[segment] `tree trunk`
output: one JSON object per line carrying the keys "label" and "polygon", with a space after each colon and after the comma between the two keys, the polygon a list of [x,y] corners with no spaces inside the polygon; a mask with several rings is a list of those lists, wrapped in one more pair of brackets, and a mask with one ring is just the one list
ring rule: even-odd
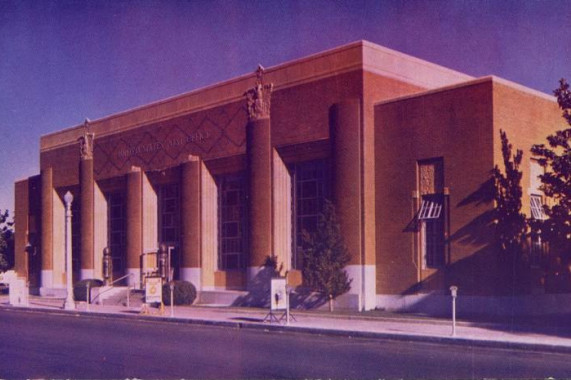
{"label": "tree trunk", "polygon": [[329,295],[329,311],[332,312],[333,312],[333,300],[334,302],[332,295]]}

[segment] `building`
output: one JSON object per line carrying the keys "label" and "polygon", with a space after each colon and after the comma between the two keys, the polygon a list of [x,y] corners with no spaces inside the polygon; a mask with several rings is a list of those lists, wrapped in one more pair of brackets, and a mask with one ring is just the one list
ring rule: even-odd
{"label": "building", "polygon": [[[65,213],[63,195],[72,192],[74,279],[103,278],[103,249],[110,248],[114,279],[127,275],[130,282],[140,282],[146,259],[164,243],[169,249],[174,278],[189,280],[197,287],[204,302],[236,302],[264,285],[263,266],[269,256],[275,256],[294,284],[301,284],[302,257],[299,249],[301,230],[314,228],[324,198],[333,199],[352,260],[346,269],[353,282],[349,293],[339,300],[341,305],[361,309],[442,306],[450,284],[458,285],[460,294],[475,300],[500,298],[509,293],[505,276],[497,270],[497,255],[492,249],[488,223],[493,204],[485,190],[493,167],[502,163],[499,129],[506,131],[514,146],[525,151],[523,164],[524,210],[529,215],[533,196],[541,196],[537,183],[537,167],[530,158],[529,148],[563,125],[555,98],[496,77],[475,78],[365,41],[361,41],[263,70],[218,84],[41,137],[40,175],[16,182],[16,231],[17,271],[28,274],[31,285],[45,295],[65,289],[64,223]],[[531,288],[542,287],[537,278]]]}

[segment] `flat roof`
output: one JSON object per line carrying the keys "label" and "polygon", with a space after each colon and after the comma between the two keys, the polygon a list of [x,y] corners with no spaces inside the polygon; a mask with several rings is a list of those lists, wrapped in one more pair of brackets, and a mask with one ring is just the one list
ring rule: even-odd
{"label": "flat roof", "polygon": [[417,98],[448,91],[460,88],[467,87],[487,82],[498,83],[514,89],[545,100],[556,103],[557,101],[556,97],[544,93],[505,79],[493,75],[489,75],[460,83],[429,90],[385,100],[376,103],[374,106],[399,102],[404,100]]}
{"label": "flat roof", "polygon": [[[356,70],[363,70],[428,89],[459,83],[473,79],[473,77],[367,41],[357,41],[352,43],[267,68],[264,73],[264,81],[273,83],[275,91]],[[255,72],[253,72],[235,78],[111,115],[89,122],[89,128],[97,138],[122,132],[142,126],[225,104],[242,100],[244,93],[255,84]],[[40,151],[46,151],[77,143],[77,139],[83,134],[84,127],[83,123],[75,126],[42,136],[40,140]]]}

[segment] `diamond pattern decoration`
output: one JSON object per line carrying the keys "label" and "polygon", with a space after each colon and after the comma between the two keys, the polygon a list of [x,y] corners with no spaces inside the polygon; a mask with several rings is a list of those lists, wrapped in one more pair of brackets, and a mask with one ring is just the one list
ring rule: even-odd
{"label": "diamond pattern decoration", "polygon": [[99,178],[114,176],[123,174],[132,166],[139,166],[146,170],[155,170],[178,164],[185,161],[189,154],[197,155],[205,159],[220,157],[243,153],[245,149],[246,139],[247,112],[243,101],[199,112],[163,122],[141,127],[134,130],[115,135],[100,138],[95,137],[94,152],[95,175]]}

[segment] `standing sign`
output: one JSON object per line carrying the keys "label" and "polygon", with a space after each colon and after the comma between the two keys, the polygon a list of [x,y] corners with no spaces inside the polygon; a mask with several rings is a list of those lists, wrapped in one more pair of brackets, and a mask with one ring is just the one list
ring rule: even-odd
{"label": "standing sign", "polygon": [[145,303],[162,303],[162,277],[146,277],[145,296]]}
{"label": "standing sign", "polygon": [[286,310],[287,307],[286,278],[271,278],[271,310]]}

